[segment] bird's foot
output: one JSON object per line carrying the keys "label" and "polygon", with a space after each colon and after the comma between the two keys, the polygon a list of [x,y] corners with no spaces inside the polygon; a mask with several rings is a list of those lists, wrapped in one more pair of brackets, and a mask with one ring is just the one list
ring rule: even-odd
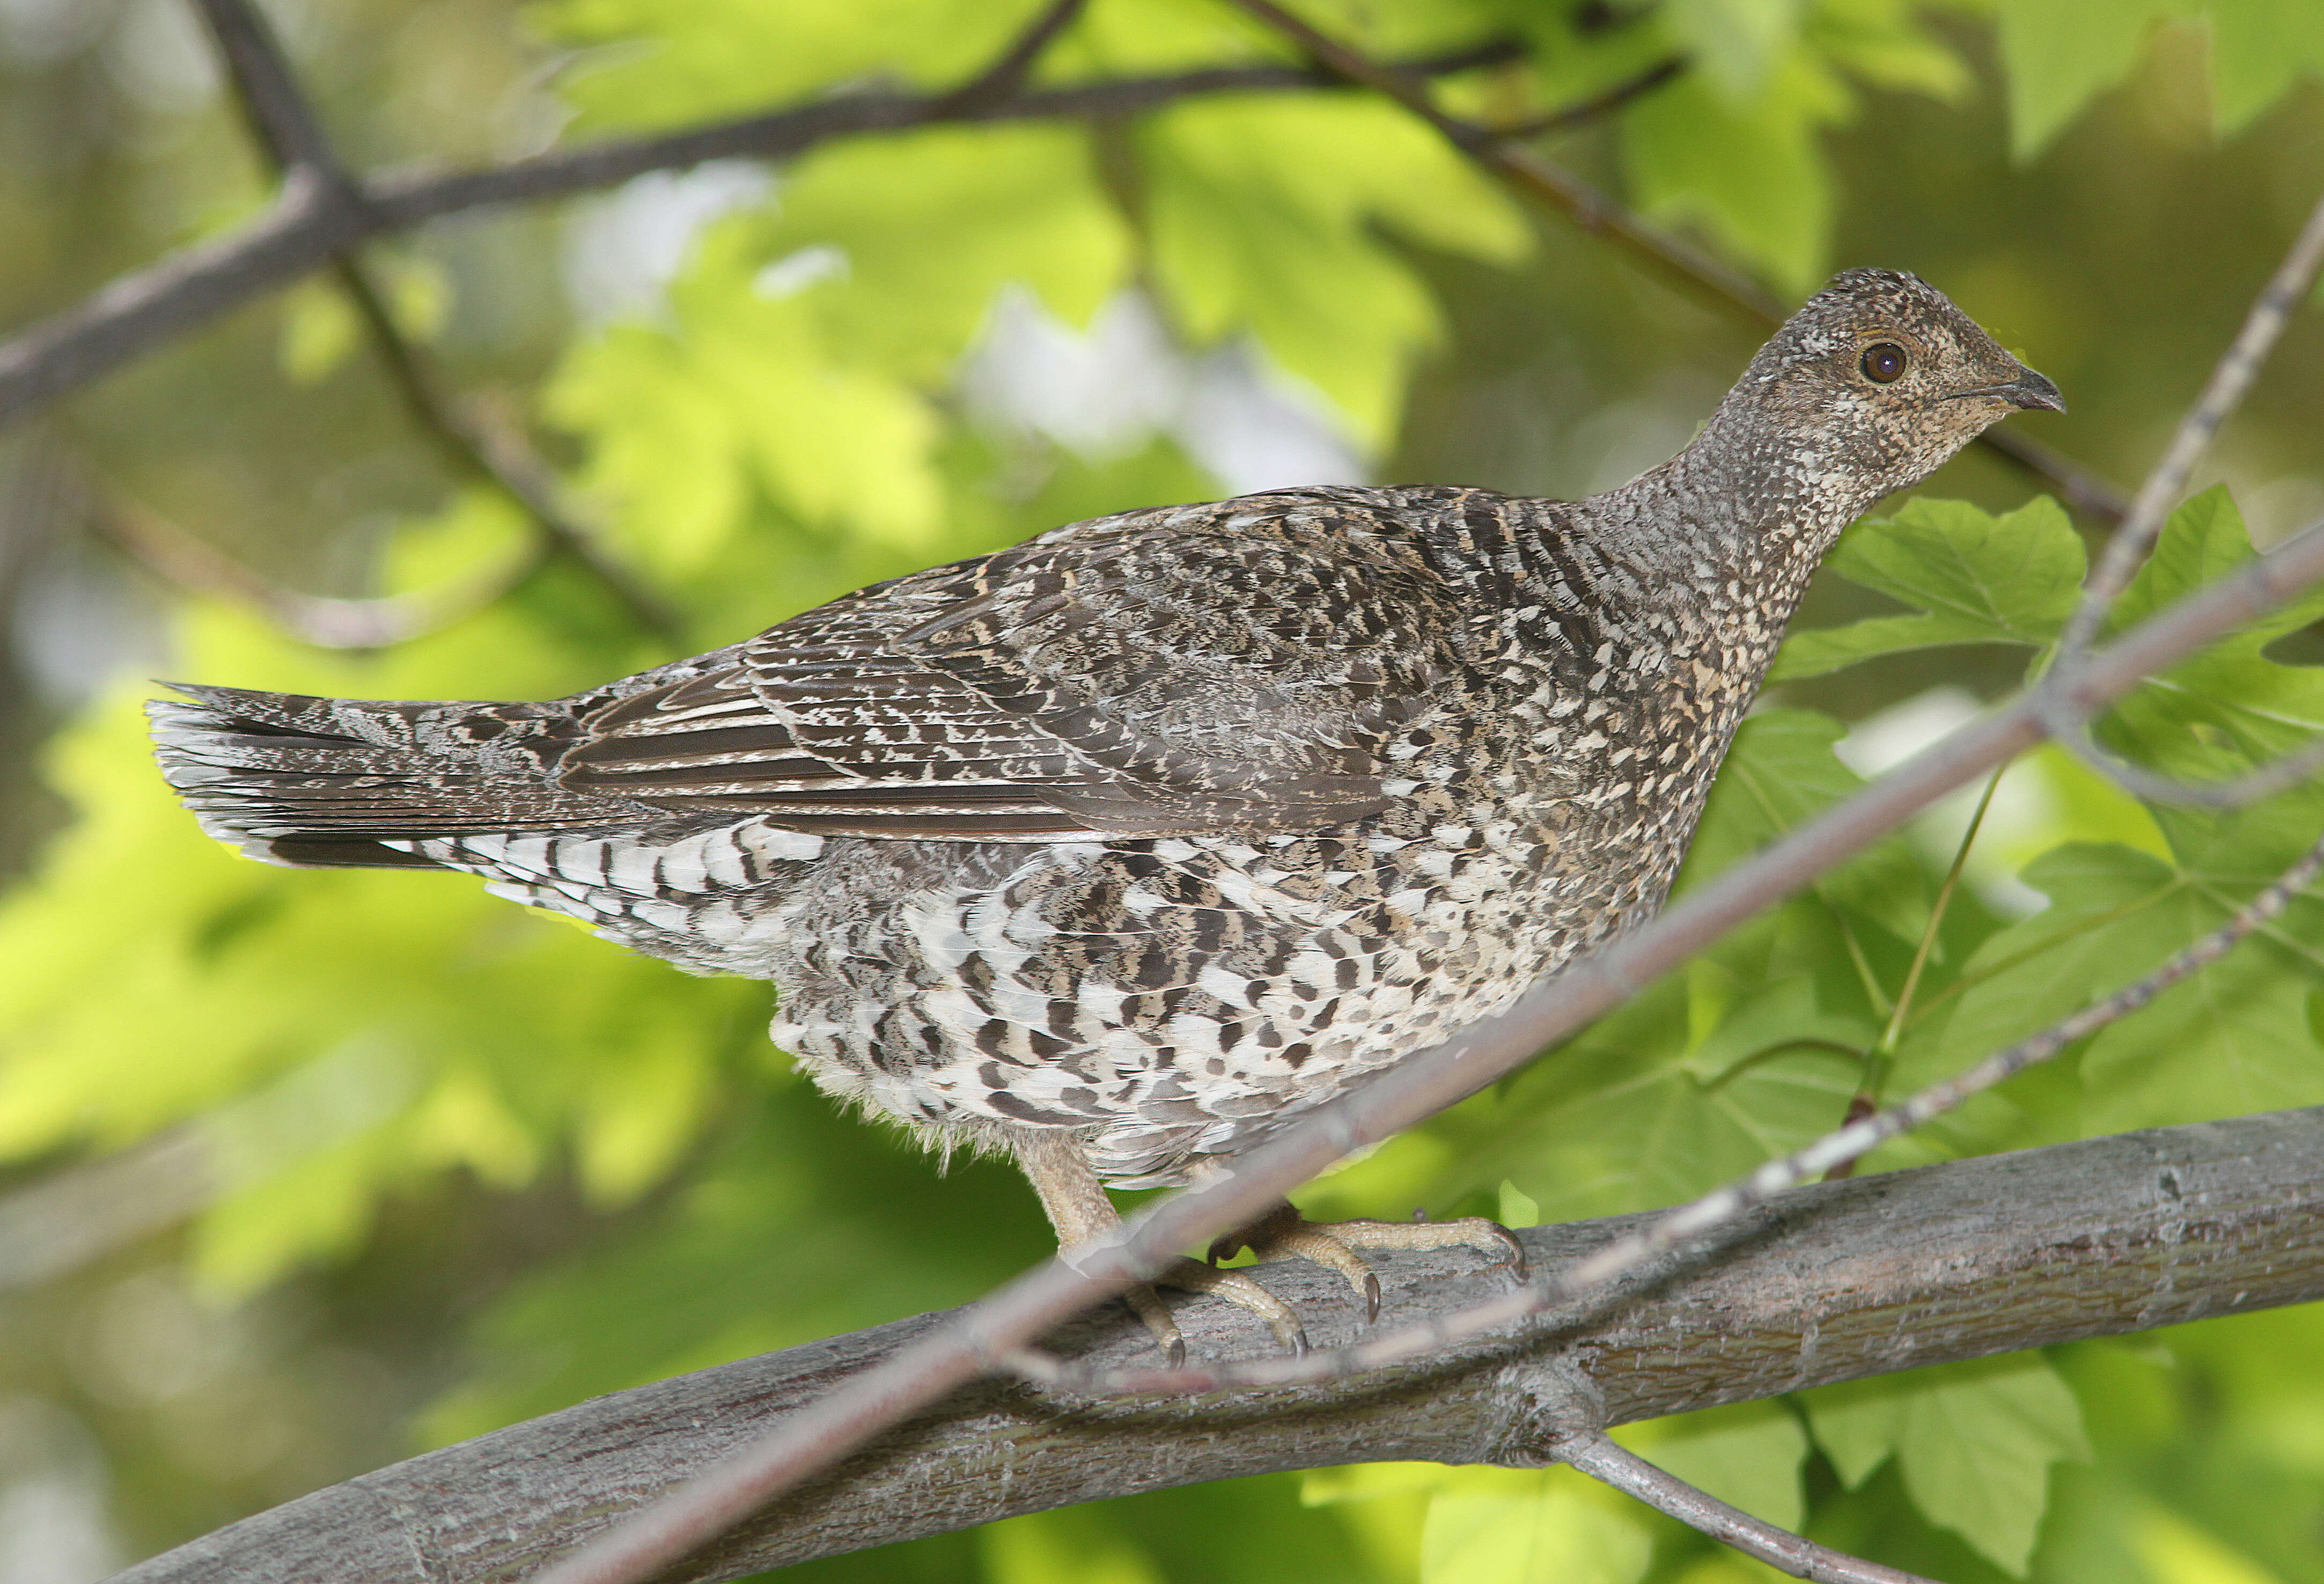
{"label": "bird's foot", "polygon": [[1200,1261],[1182,1257],[1158,1277],[1155,1286],[1131,1290],[1129,1301],[1176,1368],[1185,1361],[1185,1343],[1154,1287],[1166,1286],[1221,1298],[1256,1315],[1268,1325],[1280,1345],[1296,1357],[1309,1351],[1308,1338],[1292,1306],[1240,1270],[1222,1270]]}
{"label": "bird's foot", "polygon": [[[1300,1257],[1338,1272],[1364,1305],[1367,1324],[1377,1320],[1382,1301],[1379,1278],[1359,1253],[1473,1247],[1521,1281],[1527,1271],[1523,1248],[1508,1230],[1484,1217],[1437,1221],[1393,1222],[1362,1219],[1326,1224],[1308,1222],[1288,1203],[1259,1220],[1215,1242],[1209,1252],[1213,1261],[1228,1258],[1249,1246],[1262,1263]],[[1293,1307],[1241,1271],[1182,1258],[1151,1285],[1130,1289],[1123,1297],[1160,1346],[1172,1369],[1185,1366],[1188,1345],[1156,1288],[1165,1286],[1220,1297],[1264,1320],[1284,1348],[1296,1357],[1310,1351],[1305,1330]]]}
{"label": "bird's foot", "polygon": [[1382,1299],[1379,1278],[1358,1251],[1416,1251],[1462,1246],[1476,1248],[1522,1282],[1527,1271],[1523,1247],[1508,1229],[1486,1218],[1400,1222],[1359,1219],[1325,1224],[1307,1221],[1287,1202],[1258,1221],[1215,1242],[1209,1252],[1213,1261],[1232,1256],[1247,1246],[1261,1262],[1301,1257],[1339,1273],[1364,1305],[1367,1324],[1377,1320]]}

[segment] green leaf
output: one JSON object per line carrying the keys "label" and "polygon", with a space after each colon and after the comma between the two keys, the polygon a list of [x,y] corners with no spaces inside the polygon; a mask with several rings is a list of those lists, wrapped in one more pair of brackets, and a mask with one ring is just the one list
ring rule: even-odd
{"label": "green leaf", "polygon": [[2283,97],[2301,81],[2324,70],[2324,9],[2300,0],[2211,0],[2203,9],[2209,23],[2214,121],[2223,135],[2235,134]]}
{"label": "green leaf", "polygon": [[708,121],[776,106],[874,72],[930,88],[963,82],[994,58],[1048,0],[870,0],[843,6],[792,0],[549,0],[526,11],[534,31],[556,43],[581,50],[575,69],[560,75],[558,90],[582,111],[582,124],[590,130],[631,129]]}
{"label": "green leaf", "polygon": [[1784,1529],[1799,1530],[1805,1512],[1800,1472],[1809,1452],[1809,1438],[1794,1413],[1780,1403],[1764,1400],[1710,1409],[1617,1429],[1613,1439],[1676,1477],[1742,1510]]}
{"label": "green leaf", "polygon": [[1914,607],[1914,615],[1868,618],[1843,627],[1795,632],[1784,644],[1769,674],[1771,682],[1820,675],[1877,655],[1958,644],[2000,643],[2041,647],[2053,641],[2070,615],[2087,567],[2081,542],[2062,509],[2046,496],[1997,517],[1966,503],[1915,497],[1890,519],[1865,519],[1844,533],[1826,563],[1829,571]]}
{"label": "green leaf", "polygon": [[1400,417],[1405,375],[1414,355],[1440,338],[1442,324],[1432,298],[1402,252],[1378,233],[1379,226],[1440,250],[1507,264],[1528,250],[1532,232],[1509,199],[1424,125],[1395,107],[1363,99],[1291,100],[1251,98],[1181,103],[1139,125],[1136,134],[1147,178],[1153,266],[1159,297],[1188,340],[1202,346],[1251,333],[1281,368],[1320,390],[1366,448],[1383,449]]}
{"label": "green leaf", "polygon": [[2153,23],[2170,8],[2169,0],[1999,0],[1999,45],[2006,76],[2013,155],[2023,162],[2040,152],[2097,94],[2126,77]]}
{"label": "green leaf", "polygon": [[1776,63],[1789,51],[1798,35],[1801,23],[1799,0],[1674,0],[1665,9],[1665,23],[1681,50],[1697,63],[1715,89],[1731,103],[1744,106],[1759,92]]}
{"label": "green leaf", "polygon": [[2072,1392],[2039,1355],[2019,1355],[1822,1387],[1802,1395],[1815,1438],[1847,1485],[1855,1488],[1892,1455],[1897,1458],[1910,1498],[1930,1522],[1956,1531],[1986,1557],[2020,1577],[2025,1572],[2046,1505],[2050,1465],[2063,1459],[2087,1460],[2092,1456]]}
{"label": "green leaf", "polygon": [[1852,103],[1844,87],[1794,51],[1772,71],[1766,89],[1754,102],[1739,107],[1697,77],[1683,77],[1632,107],[1623,116],[1625,168],[1637,204],[1652,218],[1700,225],[1719,243],[1757,265],[1782,288],[1804,294],[1824,273],[1833,204],[1831,175],[1817,138],[1821,126],[1842,116]]}
{"label": "green leaf", "polygon": [[1848,1048],[1867,1052],[1881,1033],[1876,1022],[1848,1009],[1828,1009],[1822,1005],[1814,977],[1801,973],[1758,986],[1726,1009],[1711,1031],[1686,1055],[1687,1069],[1707,1080],[1716,1080],[1745,1062],[1771,1051],[1806,1044]]}
{"label": "green leaf", "polygon": [[1421,1545],[1420,1584],[1632,1584],[1644,1575],[1653,1551],[1649,1535],[1640,1519],[1596,1499],[1570,1469],[1529,1470],[1465,1468],[1452,1471],[1431,1500]]}
{"label": "green leaf", "polygon": [[[2103,723],[2100,736],[2113,747],[2173,774],[2203,780],[2230,775],[2308,742],[2324,727],[2324,668],[2282,664],[2263,653],[2269,644],[2324,616],[2324,590],[2310,590],[2245,626],[2193,659],[2144,682],[2117,704]],[[2222,486],[2198,496],[2173,513],[2152,555],[2118,601],[2112,616],[2115,629],[2125,629],[2250,561],[2255,553],[2239,514]]]}
{"label": "green leaf", "polygon": [[1819,0],[1805,18],[1804,35],[1810,45],[1850,75],[1886,88],[1923,93],[1950,103],[1960,100],[1974,86],[1974,77],[1962,59],[1942,38],[1930,30],[1911,0]]}
{"label": "green leaf", "polygon": [[1105,299],[1128,283],[1131,253],[1127,227],[1096,185],[1085,137],[1077,128],[1035,126],[936,130],[883,139],[836,143],[813,153],[789,172],[775,213],[747,229],[740,244],[754,267],[753,292],[781,293],[784,260],[829,257],[838,278],[815,281],[801,295],[834,358],[932,387],[943,384],[979,332],[1004,285],[1023,284],[1068,322],[1084,322]]}
{"label": "green leaf", "polygon": [[[1812,711],[1775,709],[1755,713],[1741,725],[1719,776],[1682,872],[1681,889],[1752,855],[1784,832],[1860,790],[1865,783],[1831,751],[1848,729],[1841,722]],[[1926,916],[1927,899],[1917,864],[1901,838],[1888,838],[1825,875],[1817,884],[1821,894],[1859,910],[1906,940],[1916,938]]]}
{"label": "green leaf", "polygon": [[1085,1507],[1069,1508],[1026,1515],[987,1525],[979,1533],[979,1548],[989,1584],[1164,1584],[1164,1576],[1152,1559],[1112,1528],[1099,1511]]}
{"label": "green leaf", "polygon": [[2235,133],[2290,92],[2301,80],[2324,69],[2324,12],[2302,0],[1999,0],[2000,46],[2008,80],[2013,152],[2021,162],[2034,155],[2097,95],[2127,77],[2156,26],[2169,21],[2197,25],[2209,36],[2213,123],[2220,133]]}

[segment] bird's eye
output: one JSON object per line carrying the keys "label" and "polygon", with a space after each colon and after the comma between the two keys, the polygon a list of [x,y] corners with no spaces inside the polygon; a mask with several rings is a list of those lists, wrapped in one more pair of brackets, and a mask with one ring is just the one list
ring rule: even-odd
{"label": "bird's eye", "polygon": [[1893,342],[1880,342],[1868,347],[1862,354],[1859,365],[1864,375],[1874,382],[1886,384],[1893,382],[1902,375],[1907,366],[1907,355],[1902,347]]}

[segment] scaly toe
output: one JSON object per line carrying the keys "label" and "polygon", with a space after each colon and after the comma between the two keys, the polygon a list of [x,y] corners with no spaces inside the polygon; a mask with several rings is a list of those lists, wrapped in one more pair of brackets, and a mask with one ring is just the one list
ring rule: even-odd
{"label": "scaly toe", "polygon": [[1217,1296],[1247,1310],[1266,1321],[1280,1344],[1296,1357],[1308,1352],[1308,1339],[1294,1311],[1282,1300],[1240,1270],[1223,1270],[1190,1259],[1180,1259],[1157,1279],[1157,1285],[1165,1284],[1188,1291]]}
{"label": "scaly toe", "polygon": [[1130,1288],[1122,1295],[1124,1301],[1144,1324],[1164,1353],[1169,1368],[1183,1368],[1187,1359],[1187,1344],[1169,1311],[1152,1285]]}

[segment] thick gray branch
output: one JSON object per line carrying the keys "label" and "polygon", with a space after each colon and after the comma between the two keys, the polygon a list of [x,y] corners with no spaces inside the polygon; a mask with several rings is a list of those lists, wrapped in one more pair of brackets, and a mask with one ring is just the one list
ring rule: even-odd
{"label": "thick gray branch", "polygon": [[[772,113],[650,138],[609,141],[468,171],[399,173],[341,183],[309,166],[294,168],[273,208],[246,228],[179,253],[112,283],[84,301],[0,343],[0,427],[93,381],[124,362],[320,268],[358,242],[465,210],[559,198],[611,186],[650,171],[682,168],[719,158],[786,159],[834,138],[947,124],[1122,116],[1151,110],[1185,97],[1232,92],[1331,89],[1334,79],[1297,67],[1240,66],[1077,85],[979,103],[949,94],[851,93]],[[1515,58],[1516,45],[1496,43],[1405,68],[1425,75],[1467,69]]]}
{"label": "thick gray branch", "polygon": [[[1661,1270],[1522,1339],[1502,1334],[1361,1378],[1206,1399],[1056,1401],[998,1378],[976,1383],[788,1496],[668,1577],[704,1581],[1080,1502],[1259,1472],[1391,1459],[1530,1466],[1558,1459],[1560,1440],[1618,1423],[1891,1371],[2324,1298],[2324,1107],[2132,1135],[1803,1188],[1748,1217],[1713,1254]],[[383,1469],[252,1518],[130,1570],[119,1584],[466,1584],[520,1579],[942,1322],[931,1314],[615,1394]],[[1478,1301],[1498,1282],[1462,1252],[1385,1257],[1388,1326]],[[1295,1264],[1264,1267],[1266,1283],[1298,1304],[1326,1347],[1351,1335],[1360,1317],[1338,1280]],[[1524,1232],[1536,1268],[1552,1271],[1638,1225],[1629,1217]],[[1246,1315],[1208,1301],[1183,1313],[1191,1342],[1205,1354],[1247,1356],[1267,1344]],[[1151,1353],[1142,1329],[1114,1310],[1079,1322],[1060,1341],[1115,1365]]]}

